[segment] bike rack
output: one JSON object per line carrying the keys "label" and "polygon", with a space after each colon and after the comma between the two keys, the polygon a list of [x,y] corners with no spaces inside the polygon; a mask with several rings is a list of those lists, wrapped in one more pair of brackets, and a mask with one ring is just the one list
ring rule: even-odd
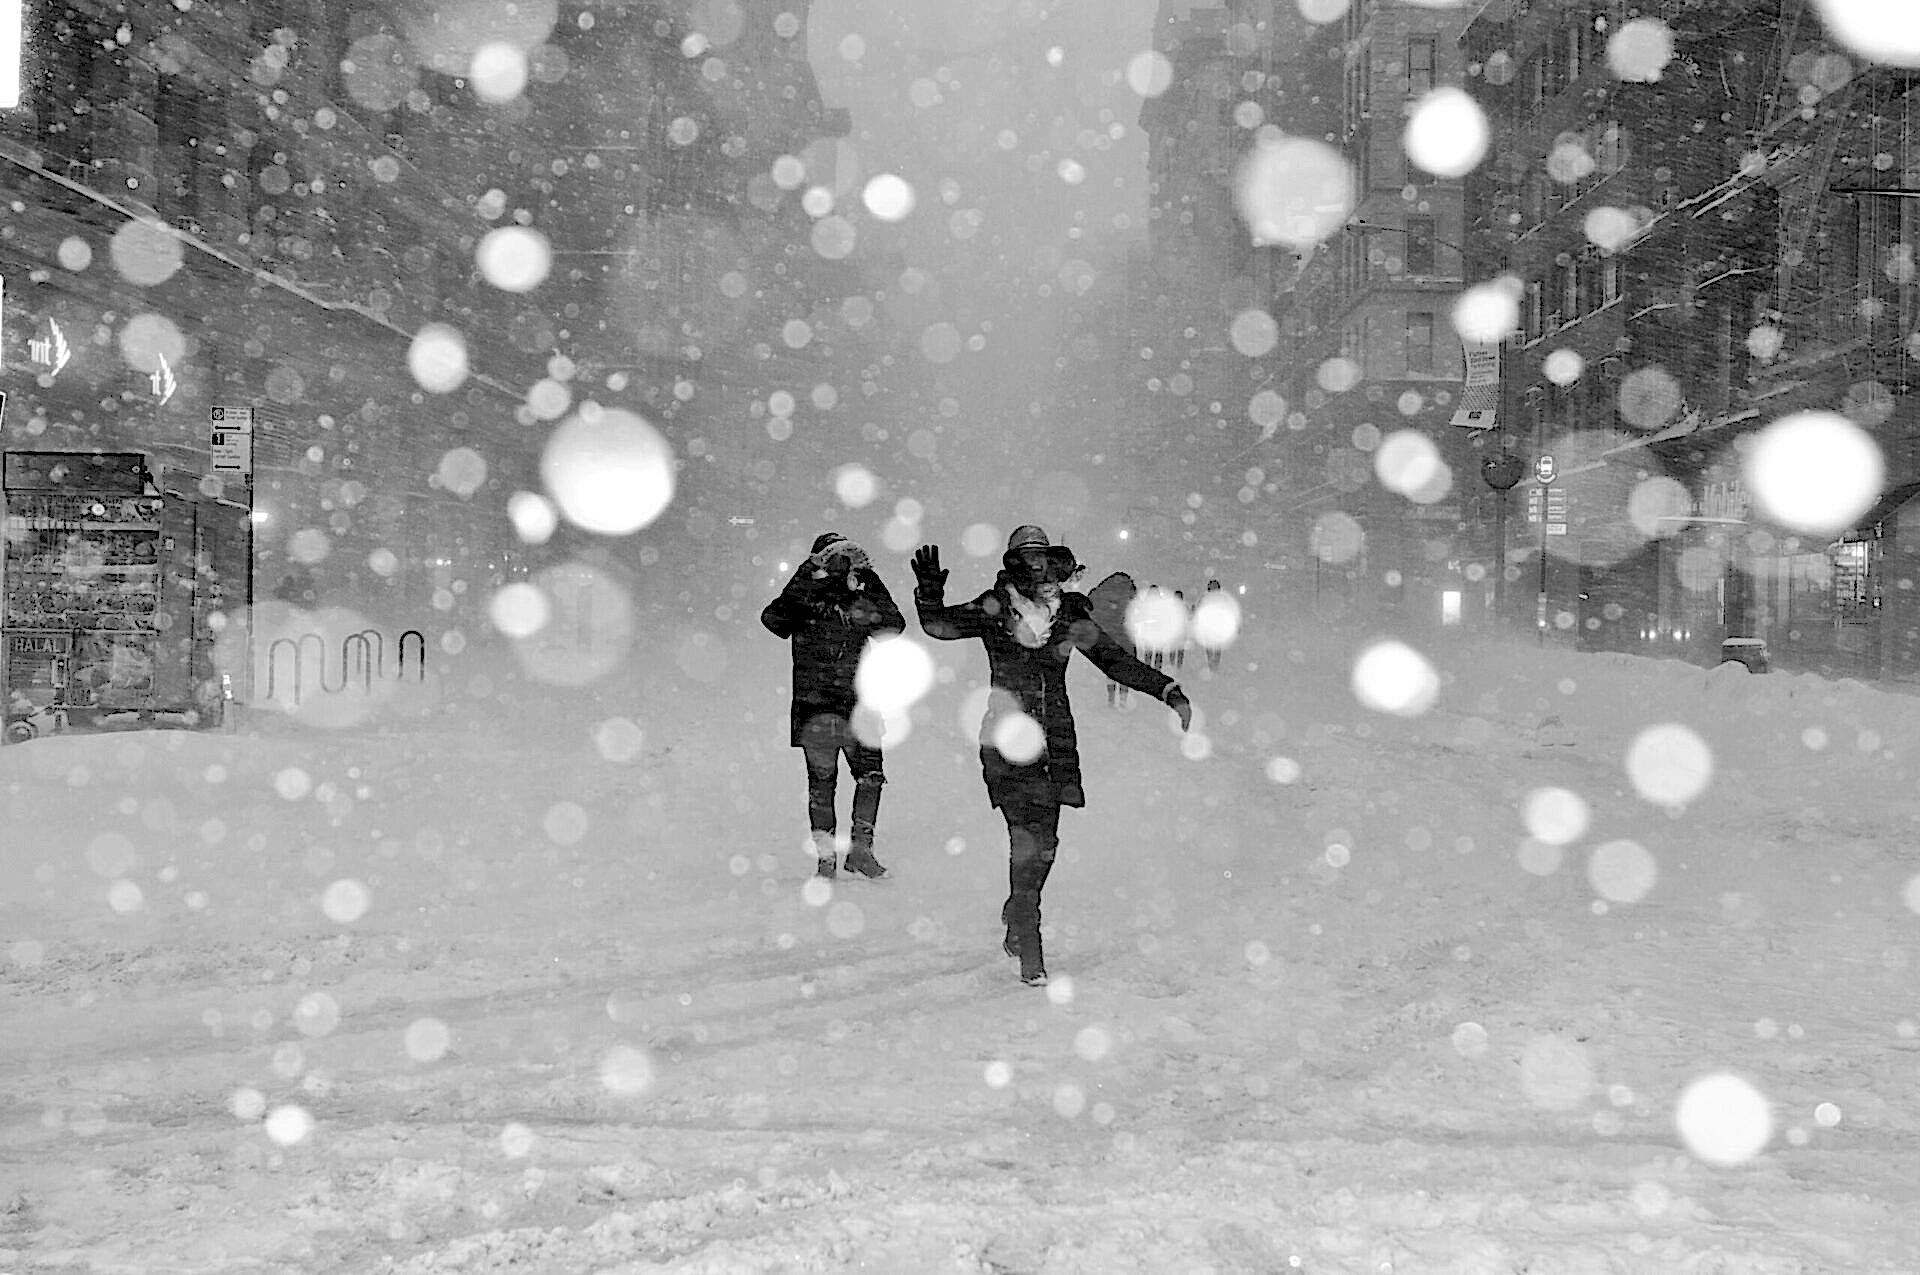
{"label": "bike rack", "polygon": [[[329,685],[326,637],[312,630],[296,638],[278,637],[268,647],[266,700],[275,699],[281,647],[291,650],[292,680],[291,705],[298,707],[301,700],[305,651],[309,642],[313,644],[318,662],[315,682],[324,694],[337,694],[350,688],[356,671],[360,676],[364,694],[371,694],[376,681],[385,681],[385,637],[378,629],[366,629],[346,636],[340,643],[339,685]],[[424,633],[414,628],[401,633],[396,643],[396,681],[405,680],[409,638],[414,640],[416,681],[423,682],[426,670]]]}

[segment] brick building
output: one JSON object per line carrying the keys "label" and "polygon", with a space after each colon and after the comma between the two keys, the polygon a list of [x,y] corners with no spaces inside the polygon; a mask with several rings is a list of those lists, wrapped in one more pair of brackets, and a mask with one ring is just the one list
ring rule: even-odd
{"label": "brick building", "polygon": [[[484,626],[479,609],[492,585],[582,543],[567,531],[545,550],[520,544],[503,512],[511,491],[537,488],[541,417],[526,400],[542,378],[567,380],[570,398],[634,407],[659,419],[690,468],[677,509],[649,534],[714,538],[729,533],[686,516],[714,506],[683,494],[707,483],[747,493],[777,485],[780,456],[771,436],[736,446],[722,429],[785,389],[803,405],[848,327],[835,303],[853,291],[798,206],[804,186],[833,179],[832,138],[847,120],[822,106],[805,54],[805,5],[757,4],[715,15],[635,0],[597,0],[542,26],[541,6],[507,7],[484,22],[453,23],[417,6],[313,0],[156,6],[84,2],[28,6],[22,103],[0,114],[0,277],[5,284],[0,346],[6,448],[144,453],[163,488],[208,506],[207,564],[229,606],[247,598],[352,603],[406,625],[434,619]],[[484,283],[474,253],[487,232],[514,223],[541,230],[555,250],[547,283],[522,293]],[[252,480],[213,474],[209,411],[227,404],[254,409]],[[438,323],[464,339],[466,372],[456,385],[424,385],[408,366],[417,333]],[[519,51],[527,82],[497,89],[476,59],[490,41]],[[485,459],[485,478],[443,460],[463,447]],[[773,175],[783,154],[800,160],[800,179],[783,187]]]}
{"label": "brick building", "polygon": [[[1346,224],[1317,247],[1293,292],[1290,327],[1298,339],[1295,400],[1304,412],[1303,460],[1310,484],[1292,502],[1316,563],[1317,593],[1324,605],[1397,608],[1413,624],[1432,625],[1465,620],[1485,610],[1491,593],[1490,497],[1478,478],[1478,431],[1455,427],[1464,379],[1464,352],[1449,315],[1463,283],[1464,189],[1460,180],[1435,177],[1410,162],[1402,139],[1411,109],[1432,91],[1464,82],[1458,34],[1466,19],[1458,9],[1377,0],[1350,5],[1341,19],[1317,26],[1294,70],[1294,97],[1320,106],[1307,114],[1348,159],[1356,178],[1356,201]],[[1381,439],[1409,430],[1429,442],[1451,478],[1413,498],[1383,486],[1373,468]]]}

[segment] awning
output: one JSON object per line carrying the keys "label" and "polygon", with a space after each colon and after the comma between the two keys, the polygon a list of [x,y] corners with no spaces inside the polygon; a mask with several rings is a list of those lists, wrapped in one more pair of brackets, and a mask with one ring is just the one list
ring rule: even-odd
{"label": "awning", "polygon": [[1877,525],[1884,521],[1903,505],[1920,493],[1920,482],[1911,482],[1887,489],[1880,497],[1854,524],[1853,528],[1835,538],[1840,541],[1871,539]]}

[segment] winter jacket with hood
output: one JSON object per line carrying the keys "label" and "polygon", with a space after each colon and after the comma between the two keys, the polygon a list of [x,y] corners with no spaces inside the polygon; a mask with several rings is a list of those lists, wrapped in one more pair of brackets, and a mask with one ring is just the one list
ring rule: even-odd
{"label": "winter jacket with hood", "polygon": [[814,579],[814,562],[810,559],[799,568],[780,593],[761,613],[761,623],[776,636],[791,640],[793,688],[790,715],[790,744],[799,748],[807,722],[823,713],[851,720],[857,701],[854,681],[862,651],[868,639],[904,631],[904,617],[876,572],[869,567],[856,568],[847,579]]}
{"label": "winter jacket with hood", "polygon": [[[1077,808],[1085,805],[1074,718],[1067,693],[1066,672],[1071,654],[1077,649],[1112,680],[1158,699],[1173,681],[1140,661],[1095,622],[1086,595],[1063,590],[1046,637],[1033,647],[1020,638],[1033,639],[1031,622],[1023,633],[1010,573],[1002,571],[992,587],[971,601],[945,606],[942,589],[917,588],[915,598],[920,624],[929,637],[943,640],[980,639],[987,649],[992,687],[979,738],[983,773],[992,806],[1046,801]],[[1008,739],[996,741],[997,732],[1019,713],[1038,723],[1042,735],[1037,754],[1029,757],[1034,741],[1023,741],[1017,723],[1007,727]]]}

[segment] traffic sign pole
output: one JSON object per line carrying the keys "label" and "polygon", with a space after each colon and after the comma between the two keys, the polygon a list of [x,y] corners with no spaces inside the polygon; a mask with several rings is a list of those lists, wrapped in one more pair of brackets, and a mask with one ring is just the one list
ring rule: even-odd
{"label": "traffic sign pole", "polygon": [[1536,462],[1536,476],[1539,481],[1541,509],[1536,626],[1539,645],[1544,646],[1548,612],[1547,593],[1548,493],[1555,476],[1555,465],[1552,455],[1543,453]]}

